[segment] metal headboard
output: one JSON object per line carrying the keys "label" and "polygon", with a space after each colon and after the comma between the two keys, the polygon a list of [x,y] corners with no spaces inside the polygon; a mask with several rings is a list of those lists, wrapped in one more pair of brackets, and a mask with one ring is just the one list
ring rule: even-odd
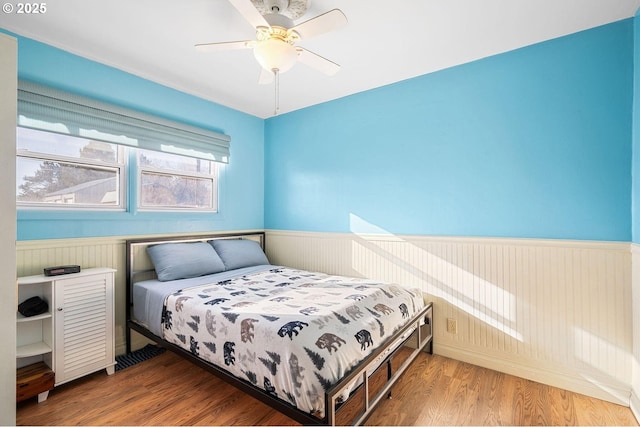
{"label": "metal headboard", "polygon": [[[250,232],[217,233],[193,235],[153,237],[132,239],[126,241],[126,321],[128,325],[131,320],[132,297],[133,284],[143,280],[148,280],[156,278],[155,271],[146,251],[148,246],[166,243],[177,243],[204,242],[217,239],[248,239],[256,241],[260,244],[263,250],[265,250],[265,232],[261,231]],[[131,341],[130,330],[127,326],[126,331],[126,337],[127,353],[131,350]]]}

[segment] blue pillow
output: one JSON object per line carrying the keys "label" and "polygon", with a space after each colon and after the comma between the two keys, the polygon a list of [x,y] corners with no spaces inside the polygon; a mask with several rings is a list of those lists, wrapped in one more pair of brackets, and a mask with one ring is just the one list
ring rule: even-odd
{"label": "blue pillow", "polygon": [[226,270],[231,270],[246,267],[261,265],[269,265],[269,262],[260,245],[256,241],[245,239],[220,239],[208,241],[221,258]]}
{"label": "blue pillow", "polygon": [[197,242],[195,243],[165,243],[146,247],[147,252],[154,266],[159,281],[167,281],[201,276],[220,272],[225,270],[225,266],[213,247],[205,242]]}

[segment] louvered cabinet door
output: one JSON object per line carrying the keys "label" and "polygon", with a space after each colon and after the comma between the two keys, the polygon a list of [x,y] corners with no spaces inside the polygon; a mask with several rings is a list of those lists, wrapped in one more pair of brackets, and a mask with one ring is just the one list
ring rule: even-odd
{"label": "louvered cabinet door", "polygon": [[110,269],[89,269],[80,273],[56,279],[54,283],[55,303],[54,321],[55,337],[54,366],[56,386],[101,369],[107,369],[107,373],[111,374],[115,365],[114,336],[114,271]]}

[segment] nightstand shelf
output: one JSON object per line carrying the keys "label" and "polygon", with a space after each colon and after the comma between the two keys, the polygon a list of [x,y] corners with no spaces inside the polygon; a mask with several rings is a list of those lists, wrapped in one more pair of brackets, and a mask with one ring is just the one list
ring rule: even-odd
{"label": "nightstand shelf", "polygon": [[16,357],[20,359],[20,358],[24,358],[36,356],[46,354],[52,352],[52,348],[47,344],[43,342],[38,342],[25,345],[18,346],[16,352]]}
{"label": "nightstand shelf", "polygon": [[30,322],[37,321],[53,317],[51,313],[47,312],[42,314],[28,317],[26,317],[19,313],[17,313],[17,317],[16,321],[19,323],[24,322]]}

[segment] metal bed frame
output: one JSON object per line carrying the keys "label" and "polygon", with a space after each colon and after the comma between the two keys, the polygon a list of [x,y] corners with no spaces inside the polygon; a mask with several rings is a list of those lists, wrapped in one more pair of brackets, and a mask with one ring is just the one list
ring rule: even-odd
{"label": "metal bed frame", "polygon": [[[193,242],[224,238],[255,238],[265,249],[265,232],[252,232],[248,233],[233,233],[126,240],[126,267],[127,271],[126,284],[126,338],[127,352],[131,352],[131,330],[136,331],[159,345],[172,351],[296,421],[304,425],[336,425],[336,416],[346,403],[351,401],[359,390],[363,390],[362,409],[352,422],[356,426],[365,422],[379,403],[386,397],[391,397],[391,389],[421,351],[432,353],[433,324],[432,303],[428,303],[420,312],[416,314],[372,353],[351,370],[338,382],[325,392],[325,414],[322,418],[301,410],[242,379],[234,376],[222,368],[196,357],[190,352],[164,340],[133,320],[131,316],[132,306],[132,292],[135,276],[142,274],[150,274],[153,269],[134,270],[135,247],[168,242]],[[371,379],[385,364],[387,368],[387,382],[370,397]],[[413,350],[394,371],[392,363],[399,350],[409,346]],[[362,383],[350,393],[350,397],[344,402],[339,402],[343,390],[349,387],[360,376]]]}

